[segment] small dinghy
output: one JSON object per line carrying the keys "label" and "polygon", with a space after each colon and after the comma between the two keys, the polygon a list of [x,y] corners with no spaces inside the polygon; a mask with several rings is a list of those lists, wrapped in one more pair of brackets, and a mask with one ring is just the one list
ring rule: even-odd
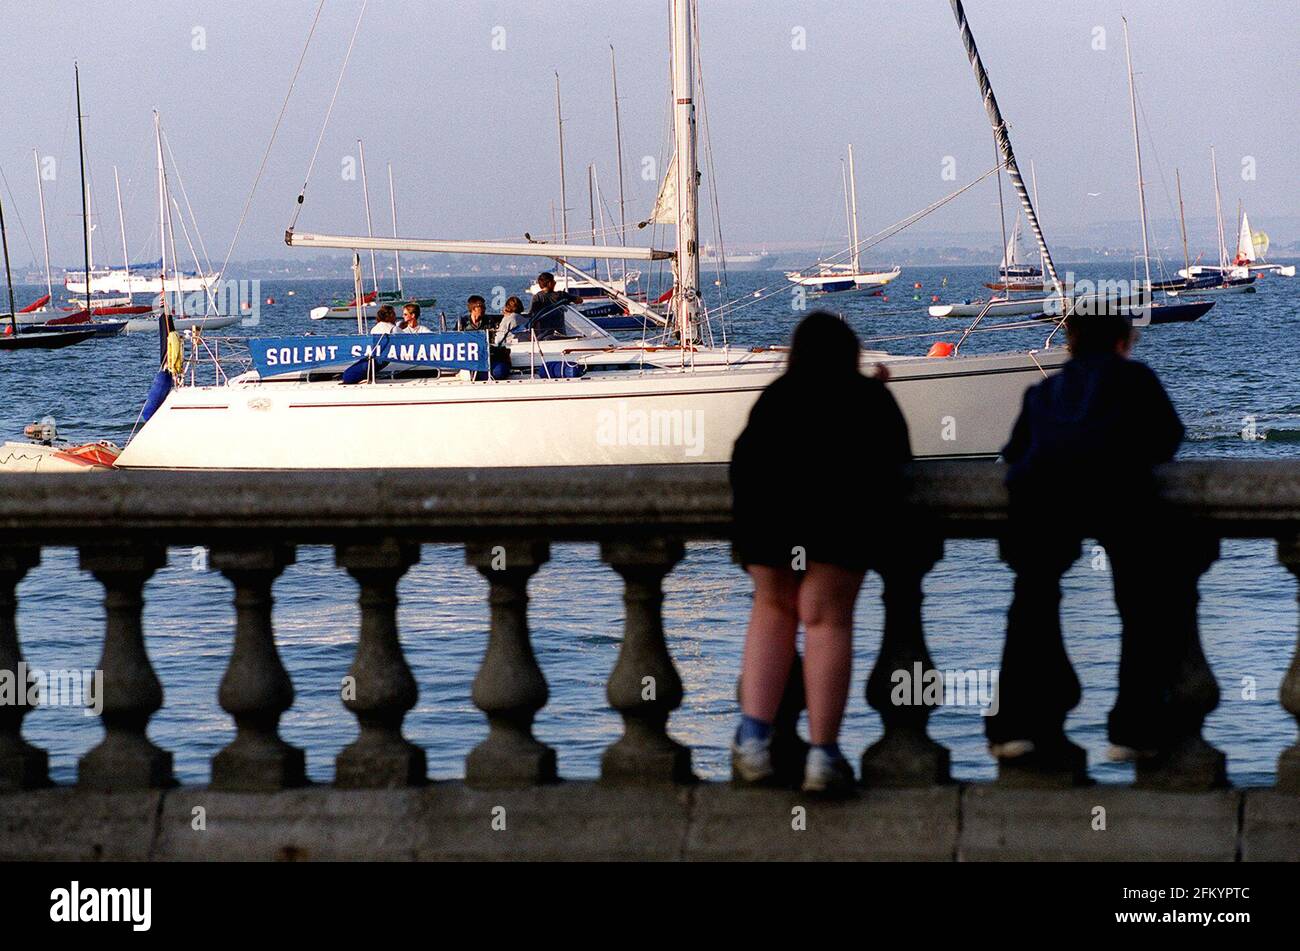
{"label": "small dinghy", "polygon": [[111,442],[103,441],[75,445],[59,437],[54,419],[47,416],[39,422],[25,426],[24,433],[28,441],[11,441],[0,443],[0,472],[51,472],[100,471],[112,468],[121,449]]}

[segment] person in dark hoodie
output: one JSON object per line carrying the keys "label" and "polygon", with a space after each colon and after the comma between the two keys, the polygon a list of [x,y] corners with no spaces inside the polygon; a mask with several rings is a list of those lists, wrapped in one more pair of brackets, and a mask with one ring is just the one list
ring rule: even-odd
{"label": "person in dark hoodie", "polygon": [[1045,763],[1063,763],[1082,753],[1064,737],[1064,719],[1080,698],[1080,687],[1065,650],[1059,623],[1060,577],[1078,557],[1082,538],[1097,538],[1109,563],[1122,634],[1118,700],[1108,719],[1109,759],[1125,762],[1155,754],[1167,738],[1167,707],[1177,657],[1159,613],[1167,570],[1154,545],[1170,524],[1156,502],[1153,468],[1173,458],[1185,429],[1154,371],[1129,357],[1135,334],[1128,319],[1120,315],[1075,315],[1067,318],[1066,329],[1071,358],[1059,373],[1029,389],[1002,458],[1009,464],[1010,521],[1002,553],[1017,575],[999,681],[996,713],[985,720],[991,753],[1002,762],[1034,756]]}
{"label": "person in dark hoodie", "polygon": [[901,468],[911,457],[907,424],[882,378],[867,378],[859,371],[860,345],[855,334],[839,316],[820,310],[808,315],[793,333],[786,372],[761,393],[734,448],[730,470],[734,507],[734,555],[753,579],[754,597],[745,645],[741,683],[742,720],[733,742],[733,773],[741,782],[762,783],[772,779],[771,742],[773,723],[796,656],[796,631],[801,622],[805,631],[804,681],[811,748],[805,764],[804,791],[839,796],[852,790],[854,771],[839,751],[837,739],[850,685],[853,608],[872,554],[872,541],[882,514],[895,511],[902,496]]}

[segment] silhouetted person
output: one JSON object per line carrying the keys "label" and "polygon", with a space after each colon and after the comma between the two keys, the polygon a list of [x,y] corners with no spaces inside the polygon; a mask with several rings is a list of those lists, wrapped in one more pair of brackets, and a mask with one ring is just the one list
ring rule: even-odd
{"label": "silhouetted person", "polygon": [[1156,503],[1153,467],[1173,458],[1185,431],[1155,372],[1144,364],[1127,358],[1135,338],[1128,319],[1117,315],[1071,315],[1065,324],[1071,357],[1059,373],[1029,389],[1003,456],[1009,464],[1010,521],[1002,553],[1017,575],[1000,675],[997,713],[985,721],[991,752],[1002,761],[1033,757],[1048,765],[1073,768],[1081,765],[1081,751],[1064,737],[1064,719],[1080,698],[1080,686],[1065,650],[1060,627],[1060,578],[1079,556],[1082,537],[1095,537],[1105,549],[1123,628],[1118,697],[1108,721],[1111,760],[1133,760],[1161,750],[1170,735],[1169,701],[1179,653],[1179,631],[1161,614],[1178,594],[1178,543],[1170,536],[1176,527]]}
{"label": "silhouetted person", "polygon": [[837,741],[850,684],[853,607],[872,553],[876,514],[896,509],[901,499],[901,466],[911,458],[907,424],[882,379],[864,377],[859,370],[860,344],[854,332],[837,316],[821,311],[808,315],[794,331],[787,370],[760,395],[734,448],[730,472],[734,498],[734,553],[754,582],[754,599],[745,644],[741,685],[742,720],[733,743],[733,773],[742,782],[761,783],[772,778],[771,731],[796,653],[796,631],[801,622],[806,630],[803,672],[811,747],[805,766],[804,790],[831,795],[848,793],[853,783],[853,769],[839,752]]}

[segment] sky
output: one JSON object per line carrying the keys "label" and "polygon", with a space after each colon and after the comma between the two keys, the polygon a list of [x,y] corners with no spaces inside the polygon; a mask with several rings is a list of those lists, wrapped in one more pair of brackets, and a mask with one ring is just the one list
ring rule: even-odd
{"label": "sky", "polygon": [[[669,148],[668,0],[370,0],[308,183],[299,230],[363,234],[365,221],[356,139],[363,138],[375,230],[391,232],[386,173],[392,165],[402,235],[445,238],[510,238],[549,233],[559,196],[554,73],[562,83],[570,232],[588,231],[587,166],[594,162],[608,221],[618,214],[609,46],[617,50],[628,219],[647,216]],[[1033,158],[1049,242],[1112,223],[1137,243],[1137,204],[1121,16],[1128,16],[1141,112],[1149,206],[1166,243],[1176,214],[1174,168],[1180,169],[1188,215],[1200,231],[1214,209],[1208,149],[1215,146],[1230,227],[1239,201],[1274,239],[1300,237],[1300,161],[1295,110],[1300,83],[1300,36],[1292,0],[1152,2],[1148,0],[968,0],[967,12],[1025,171]],[[112,167],[121,178],[128,247],[133,260],[158,257],[152,109],[158,108],[174,159],[173,192],[183,185],[211,258],[222,260],[230,246],[317,9],[317,0],[0,0],[0,158],[12,256],[19,265],[41,251],[33,147],[43,159],[52,257],[57,265],[81,260],[73,62],[80,64],[98,262],[121,261]],[[699,0],[705,116],[724,236],[730,248],[834,247],[845,239],[839,160],[854,144],[862,234],[871,234],[967,184],[995,164],[990,130],[946,0]],[[284,247],[284,239],[363,0],[327,0],[233,254],[235,260],[311,253]],[[997,189],[991,178],[921,222],[921,234],[998,234]]]}

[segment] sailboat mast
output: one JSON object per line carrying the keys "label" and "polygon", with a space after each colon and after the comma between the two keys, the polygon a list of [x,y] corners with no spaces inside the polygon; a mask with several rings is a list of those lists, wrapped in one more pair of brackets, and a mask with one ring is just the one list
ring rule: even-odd
{"label": "sailboat mast", "polygon": [[1217,162],[1215,148],[1211,145],[1212,173],[1213,177],[1215,196],[1216,219],[1219,248],[1219,263],[1221,269],[1226,269],[1227,264],[1226,245],[1226,240],[1224,232],[1220,190],[1217,172]]}
{"label": "sailboat mast", "polygon": [[850,251],[852,251],[853,239],[853,218],[850,205],[849,190],[847,167],[845,160],[841,159],[842,192],[846,225],[846,238],[850,244]]}
{"label": "sailboat mast", "polygon": [[117,166],[113,165],[113,169],[120,234],[122,246],[126,287],[129,293],[131,286],[130,282],[129,257],[127,245],[122,202],[121,198],[120,183]]}
{"label": "sailboat mast", "polygon": [[949,0],[958,24],[961,38],[970,62],[1009,178],[1016,192],[1039,247],[1039,252],[1043,259],[1055,290],[1063,296],[1064,290],[1053,261],[1013,152],[1006,126],[978,52],[962,5],[961,0]]}
{"label": "sailboat mast", "polygon": [[694,93],[694,67],[692,22],[694,0],[672,0],[673,24],[672,54],[676,179],[678,188],[676,282],[674,301],[679,333],[683,348],[694,339],[694,329],[698,323],[700,272],[698,249],[698,189]]}
{"label": "sailboat mast", "polygon": [[559,76],[557,71],[555,75],[556,111],[559,151],[561,235],[561,243],[568,244],[567,217],[567,187],[565,169],[564,138]]}
{"label": "sailboat mast", "polygon": [[[159,231],[161,262],[160,288],[164,321],[169,312],[166,286],[168,261],[166,223],[167,219],[166,194],[159,114],[155,109],[154,116],[156,147],[156,167],[159,207]],[[165,338],[159,341],[165,356]]]}
{"label": "sailboat mast", "polygon": [[36,168],[36,173],[41,220],[43,248],[47,289],[47,295],[50,299],[48,306],[52,306],[52,282],[48,242],[45,205],[43,194],[43,183],[41,174],[40,161],[37,150],[33,148],[33,156]]}
{"label": "sailboat mast", "polygon": [[[395,194],[391,162],[386,165],[390,197],[390,206],[393,238],[397,238],[398,232],[395,198]],[[396,280],[396,284],[399,298],[403,297],[403,291],[400,258],[400,251],[395,249],[394,253]]]}
{"label": "sailboat mast", "polygon": [[[594,248],[597,243],[595,211],[595,187],[594,178],[595,168],[594,163],[588,166],[589,213],[590,217],[591,237],[591,242]],[[598,265],[597,259],[592,258],[592,270],[593,274],[596,272]]]}
{"label": "sailboat mast", "polygon": [[860,273],[859,254],[858,209],[856,194],[856,182],[853,147],[851,143],[848,147],[848,171],[850,200],[852,212],[851,221],[852,263],[853,274]]}
{"label": "sailboat mast", "polygon": [[3,212],[3,202],[0,198],[0,244],[3,248],[4,263],[11,329],[12,335],[17,336],[19,332],[16,316],[16,306],[10,270],[10,264],[7,243],[7,232],[5,228]]}
{"label": "sailboat mast", "polygon": [[74,77],[75,81],[78,128],[79,157],[83,211],[83,261],[85,268],[85,295],[87,316],[91,316],[91,277],[90,230],[87,189],[85,169],[85,154],[83,120],[79,76],[79,67],[74,62]]}
{"label": "sailboat mast", "polygon": [[[373,229],[370,205],[368,195],[368,182],[367,178],[363,144],[361,139],[357,140],[363,189],[363,199],[365,206],[365,213],[367,228],[367,236],[373,238]],[[378,296],[379,288],[375,250],[370,248],[370,258],[372,269],[373,290]]]}
{"label": "sailboat mast", "polygon": [[[1184,254],[1185,272],[1190,272],[1190,262],[1189,256],[1184,205],[1181,189],[1180,171],[1176,168],[1176,188],[1179,202],[1180,220],[1180,229]],[[1190,279],[1190,273],[1185,274]]]}
{"label": "sailboat mast", "polygon": [[[626,209],[620,112],[616,64],[614,48],[611,44],[610,48],[611,58],[611,68],[615,131],[616,159],[618,177],[620,222],[620,245],[626,246],[627,240],[627,232]],[[623,274],[626,275],[626,261],[622,262]]]}
{"label": "sailboat mast", "polygon": [[1130,99],[1133,136],[1135,154],[1143,251],[1143,256],[1146,284],[1149,289],[1151,284],[1147,219],[1138,120],[1136,109],[1135,89],[1129,42],[1129,35],[1127,19],[1121,16],[1123,27]]}

